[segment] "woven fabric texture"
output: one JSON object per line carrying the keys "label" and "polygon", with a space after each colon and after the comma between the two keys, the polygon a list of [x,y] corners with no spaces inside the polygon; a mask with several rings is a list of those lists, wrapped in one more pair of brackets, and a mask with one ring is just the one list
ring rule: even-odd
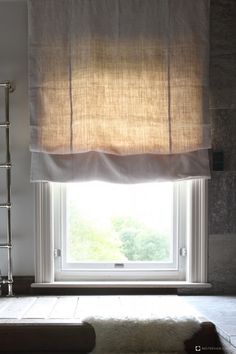
{"label": "woven fabric texture", "polygon": [[119,155],[150,154],[178,154],[210,148],[210,129],[208,105],[208,0],[44,0],[29,0],[29,55],[30,67],[29,82],[31,121],[31,150],[35,152],[45,152],[51,154],[74,154],[93,151]]}

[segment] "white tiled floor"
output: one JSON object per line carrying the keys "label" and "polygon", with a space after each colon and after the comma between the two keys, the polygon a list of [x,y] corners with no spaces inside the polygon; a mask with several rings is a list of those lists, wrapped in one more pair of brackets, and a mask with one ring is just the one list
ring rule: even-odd
{"label": "white tiled floor", "polygon": [[69,321],[78,321],[82,322],[84,318],[92,316],[99,316],[104,315],[117,317],[126,315],[133,316],[137,314],[140,316],[146,315],[163,318],[171,315],[177,318],[186,315],[198,316],[198,313],[189,305],[178,296],[167,296],[160,296],[42,296],[24,297],[0,298],[0,323],[9,320],[15,321],[15,323],[28,321],[43,322],[55,320],[59,321],[62,319]]}
{"label": "white tiled floor", "polygon": [[190,304],[195,308],[205,317],[215,324],[218,332],[225,340],[231,344],[235,349],[231,348],[232,353],[236,353],[236,296],[182,296],[180,297]]}

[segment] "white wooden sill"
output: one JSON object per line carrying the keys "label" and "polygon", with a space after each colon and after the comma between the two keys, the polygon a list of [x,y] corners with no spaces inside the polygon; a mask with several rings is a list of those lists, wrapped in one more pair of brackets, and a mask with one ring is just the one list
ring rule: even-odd
{"label": "white wooden sill", "polygon": [[33,288],[210,288],[212,284],[208,283],[197,283],[182,281],[75,281],[71,282],[67,281],[68,282],[62,281],[64,282],[56,281],[58,282],[38,283],[32,283],[31,286]]}

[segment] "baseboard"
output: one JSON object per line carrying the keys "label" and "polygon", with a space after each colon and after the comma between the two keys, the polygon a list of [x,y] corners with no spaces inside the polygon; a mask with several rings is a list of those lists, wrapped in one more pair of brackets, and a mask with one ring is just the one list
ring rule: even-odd
{"label": "baseboard", "polygon": [[[32,293],[31,284],[35,281],[35,277],[33,276],[14,276],[13,279],[13,291],[14,295],[32,295]],[[1,289],[2,291],[2,296],[7,295],[7,285],[5,284],[3,284]]]}
{"label": "baseboard", "polygon": [[[105,287],[97,288],[65,288],[61,287],[55,288],[32,288],[31,284],[35,282],[35,276],[13,276],[13,289],[14,295],[76,295],[172,295],[177,294],[177,289],[173,288],[118,288],[103,288]],[[7,295],[7,286],[3,284],[2,289],[2,295]]]}

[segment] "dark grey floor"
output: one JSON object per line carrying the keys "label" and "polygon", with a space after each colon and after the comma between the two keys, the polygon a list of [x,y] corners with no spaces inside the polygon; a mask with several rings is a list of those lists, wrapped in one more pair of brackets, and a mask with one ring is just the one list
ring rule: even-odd
{"label": "dark grey floor", "polygon": [[[180,296],[183,298],[205,317],[215,324],[218,332],[223,338],[226,342],[226,346],[228,347],[228,353],[236,353],[236,296]],[[227,346],[229,342],[231,346]]]}

